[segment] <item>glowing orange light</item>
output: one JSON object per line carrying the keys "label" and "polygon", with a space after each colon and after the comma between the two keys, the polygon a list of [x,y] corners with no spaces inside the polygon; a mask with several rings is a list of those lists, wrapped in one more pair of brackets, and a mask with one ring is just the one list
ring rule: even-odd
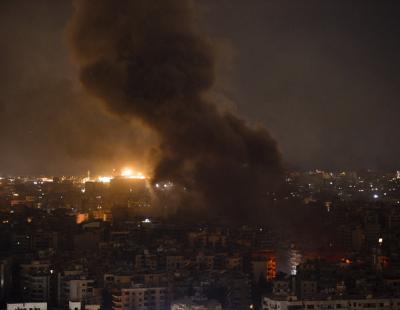
{"label": "glowing orange light", "polygon": [[121,176],[128,178],[137,179],[145,179],[145,177],[143,173],[136,171],[130,168],[123,168],[121,172]]}
{"label": "glowing orange light", "polygon": [[128,177],[132,176],[133,174],[133,170],[130,168],[124,168],[123,170],[122,168],[121,175],[121,176]]}
{"label": "glowing orange light", "polygon": [[86,213],[80,213],[76,215],[76,224],[80,224],[88,220],[88,214]]}
{"label": "glowing orange light", "polygon": [[105,183],[109,183],[111,181],[112,177],[108,176],[99,176],[97,179],[98,182]]}

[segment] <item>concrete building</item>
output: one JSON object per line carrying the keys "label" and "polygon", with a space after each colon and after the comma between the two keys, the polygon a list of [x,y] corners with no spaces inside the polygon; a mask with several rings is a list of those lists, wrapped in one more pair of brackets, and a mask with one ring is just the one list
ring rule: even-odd
{"label": "concrete building", "polygon": [[317,293],[317,281],[307,280],[300,280],[299,283],[299,292],[301,297],[304,298],[308,298],[316,295]]}
{"label": "concrete building", "polygon": [[30,303],[13,303],[7,304],[7,310],[47,310],[47,304],[46,302],[42,303],[36,303],[32,302]]}
{"label": "concrete building", "polygon": [[186,261],[185,257],[178,255],[168,255],[166,258],[166,267],[167,271],[176,271],[181,270],[187,263],[187,259]]}
{"label": "concrete building", "polygon": [[361,309],[368,310],[400,310],[400,298],[376,298],[354,299],[317,299],[319,300],[311,299],[299,299],[295,296],[290,296],[286,298],[270,297],[263,297],[262,302],[262,310],[300,310],[304,309],[309,310],[318,310],[327,309],[331,310],[340,309],[357,310]]}
{"label": "concrete building", "polygon": [[71,300],[70,297],[70,281],[75,279],[79,279],[85,276],[85,274],[82,268],[82,266],[78,265],[72,267],[68,270],[64,270],[62,273],[58,273],[57,278],[57,292],[58,294],[57,299],[58,305],[62,305],[65,306],[67,305],[69,300]]}
{"label": "concrete building", "polygon": [[21,289],[24,300],[28,300],[34,302],[43,302],[48,301],[50,294],[50,278],[52,270],[48,261],[32,261],[30,264],[21,264]]}
{"label": "concrete building", "polygon": [[50,292],[50,275],[42,274],[35,274],[30,276],[26,278],[24,290],[24,296],[28,296],[28,300],[36,302],[43,302],[49,300]]}
{"label": "concrete building", "polygon": [[385,287],[391,291],[391,293],[395,295],[396,296],[400,296],[400,277],[390,277],[392,278],[388,278],[384,279]]}
{"label": "concrete building", "polygon": [[132,309],[141,310],[163,310],[168,308],[169,304],[169,291],[167,287],[145,287],[142,285],[136,285],[130,288],[126,288],[118,289],[114,290],[112,298],[113,306],[113,310],[128,310]]}
{"label": "concrete building", "polygon": [[94,295],[94,280],[88,279],[77,279],[73,280],[69,280],[69,299],[73,301],[87,301],[91,299]]}
{"label": "concrete building", "polygon": [[192,299],[186,298],[187,299],[178,300],[172,303],[170,309],[173,310],[222,310],[222,305],[218,302],[213,300],[201,301],[193,301]]}
{"label": "concrete building", "polygon": [[267,281],[271,281],[275,279],[277,271],[276,270],[276,257],[274,251],[270,251],[266,250],[267,251],[262,251],[256,252],[252,254],[251,268],[252,268],[253,281],[257,282],[261,278],[259,277],[264,277]]}
{"label": "concrete building", "polygon": [[96,304],[84,304],[84,305],[80,302],[75,302],[71,301],[70,300],[68,309],[71,310],[100,310],[100,305]]}
{"label": "concrete building", "polygon": [[98,296],[97,292],[94,287],[94,279],[88,279],[84,276],[80,270],[75,270],[73,271],[67,271],[62,274],[58,274],[58,295],[57,299],[60,306],[62,305],[66,306],[68,303],[68,301],[88,303],[92,303],[96,301]]}
{"label": "concrete building", "polygon": [[152,271],[157,270],[159,264],[158,263],[158,259],[157,255],[146,253],[138,255],[135,256],[135,270],[138,271]]}
{"label": "concrete building", "polygon": [[105,287],[121,286],[125,286],[129,285],[134,282],[134,276],[131,274],[120,274],[122,275],[114,274],[104,274],[104,275],[103,279]]}
{"label": "concrete building", "polygon": [[277,280],[273,281],[273,294],[277,296],[286,296],[290,293],[291,289],[291,283],[290,279],[284,279],[280,280]]}

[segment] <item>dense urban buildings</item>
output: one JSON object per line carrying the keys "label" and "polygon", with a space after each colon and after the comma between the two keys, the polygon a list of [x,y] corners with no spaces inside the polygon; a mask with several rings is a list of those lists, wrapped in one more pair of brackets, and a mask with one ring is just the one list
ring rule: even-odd
{"label": "dense urban buildings", "polygon": [[255,0],[0,0],[0,304],[2,310],[400,310],[400,173],[399,168],[400,60],[400,1]]}
{"label": "dense urban buildings", "polygon": [[[166,202],[175,189],[173,183],[151,184],[145,176],[133,173],[102,177],[2,177],[0,181],[0,205],[1,255],[0,259],[1,303],[9,309],[122,309],[305,309],[397,309],[400,295],[400,173],[371,171],[353,172],[288,172],[284,189],[273,195],[274,206],[282,212],[278,220],[268,221],[268,214],[261,224],[248,225],[228,224],[223,217],[206,222],[193,219],[180,209],[155,206],[154,191],[161,191]],[[15,307],[15,303],[28,305]]]}

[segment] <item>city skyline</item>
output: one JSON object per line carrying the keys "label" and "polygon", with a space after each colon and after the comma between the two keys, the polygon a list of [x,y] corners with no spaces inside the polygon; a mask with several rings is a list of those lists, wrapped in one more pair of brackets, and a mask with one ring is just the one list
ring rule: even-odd
{"label": "city skyline", "polygon": [[0,0],[0,310],[400,310],[400,131],[398,127],[400,111],[400,1],[379,0]]}

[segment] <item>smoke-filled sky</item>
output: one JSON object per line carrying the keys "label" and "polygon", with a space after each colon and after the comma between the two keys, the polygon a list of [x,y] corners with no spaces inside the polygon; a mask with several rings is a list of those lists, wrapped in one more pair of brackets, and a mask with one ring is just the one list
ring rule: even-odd
{"label": "smoke-filled sky", "polygon": [[[232,105],[251,121],[264,125],[277,140],[285,162],[296,167],[319,168],[397,168],[400,151],[398,123],[400,91],[399,85],[400,49],[400,3],[396,1],[338,1],[200,0],[198,9],[201,27],[218,45],[216,86],[214,92],[215,97]],[[1,0],[0,5],[0,35],[1,39],[0,60],[0,173],[83,173],[87,170],[105,170],[123,164],[142,161],[148,151],[146,144],[155,138],[140,125],[118,118],[98,108],[98,104],[81,90],[76,69],[69,61],[69,52],[65,39],[65,28],[73,10],[70,0]]]}

